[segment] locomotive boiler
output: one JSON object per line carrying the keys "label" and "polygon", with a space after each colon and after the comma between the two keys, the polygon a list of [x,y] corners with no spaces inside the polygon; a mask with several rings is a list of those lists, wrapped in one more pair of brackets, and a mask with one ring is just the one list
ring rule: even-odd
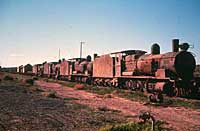
{"label": "locomotive boiler", "polygon": [[[158,70],[160,71],[162,70],[165,76],[165,77],[169,77],[173,79],[177,79],[181,78],[183,80],[189,80],[193,79],[193,73],[195,69],[196,65],[195,59],[193,55],[189,52],[187,50],[189,47],[190,46],[186,43],[179,45],[179,41],[178,39],[174,39],[172,43],[173,47],[173,51],[164,54],[160,54],[160,48],[158,44],[154,44],[152,47],[152,51],[151,54],[141,56],[138,60],[137,63],[137,68],[138,72],[151,75],[159,76],[161,72],[157,72]],[[179,51],[179,48],[181,48],[181,51]]]}

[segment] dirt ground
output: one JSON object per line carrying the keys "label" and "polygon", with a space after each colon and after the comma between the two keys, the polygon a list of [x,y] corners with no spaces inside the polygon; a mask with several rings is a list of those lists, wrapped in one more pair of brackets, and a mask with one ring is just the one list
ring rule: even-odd
{"label": "dirt ground", "polygon": [[157,120],[162,120],[166,122],[167,122],[167,127],[171,128],[172,130],[185,131],[199,131],[200,129],[200,109],[196,109],[196,110],[188,108],[180,107],[159,107],[147,106],[140,102],[136,102],[132,101],[112,95],[111,99],[103,96],[87,92],[83,90],[78,90],[73,88],[67,87],[57,83],[51,83],[43,81],[38,81],[35,83],[43,89],[43,90],[48,91],[52,90],[56,92],[59,96],[65,98],[65,97],[76,98],[75,102],[82,104],[89,106],[89,107],[97,109],[97,108],[104,107],[115,110],[119,110],[123,115],[129,116],[133,118],[135,117],[136,118],[138,114],[142,111],[149,111],[154,115]]}
{"label": "dirt ground", "polygon": [[[65,96],[65,99],[61,98],[51,98],[44,96],[41,90],[38,90],[38,86],[33,86],[27,85],[23,83],[19,83],[15,81],[5,81],[1,80],[0,83],[0,131],[60,131],[58,130],[67,131],[93,131],[97,130],[103,126],[111,124],[120,123],[125,121],[125,117],[121,116],[118,112],[111,111],[101,111],[97,109],[93,109],[81,104],[74,102],[75,99],[70,97]],[[45,85],[42,88],[46,89]]]}
{"label": "dirt ground", "polygon": [[[107,125],[122,123],[129,121],[134,121],[138,120],[138,116],[141,111],[150,111],[157,120],[166,122],[165,127],[171,130],[186,131],[200,131],[200,109],[196,109],[180,107],[167,107],[146,105],[144,102],[133,101],[123,98],[119,97],[114,94],[108,95],[100,95],[93,93],[88,92],[84,90],[78,90],[74,88],[70,87],[64,86],[55,82],[47,82],[42,79],[35,81],[35,85],[31,86],[23,82],[24,76],[21,75],[17,76],[13,76],[19,79],[12,81],[4,81],[1,72],[0,75],[0,131],[8,130],[12,131],[25,130],[40,130],[44,131],[48,130],[52,131],[57,130],[62,130],[77,131],[75,130],[91,131],[98,130],[98,129]],[[46,96],[51,93],[55,91],[57,98],[50,98]],[[26,76],[26,79],[32,77]]]}

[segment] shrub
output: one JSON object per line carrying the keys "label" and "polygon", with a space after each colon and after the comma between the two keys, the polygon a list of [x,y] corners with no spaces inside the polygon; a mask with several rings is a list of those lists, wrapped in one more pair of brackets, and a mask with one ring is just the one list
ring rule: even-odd
{"label": "shrub", "polygon": [[36,87],[35,92],[43,92],[45,91],[39,88],[37,88]]}
{"label": "shrub", "polygon": [[112,94],[106,94],[102,97],[105,98],[112,98],[113,97]]}
{"label": "shrub", "polygon": [[52,98],[57,98],[56,93],[57,92],[52,92],[48,94],[47,97]]}
{"label": "shrub", "polygon": [[4,80],[8,80],[13,81],[15,79],[12,77],[7,75],[7,76],[4,77]]}
{"label": "shrub", "polygon": [[75,88],[79,90],[83,90],[84,89],[84,85],[82,84],[77,84],[76,83]]}
{"label": "shrub", "polygon": [[34,84],[34,80],[32,79],[27,79],[24,81],[28,84],[33,85]]}
{"label": "shrub", "polygon": [[105,111],[110,111],[110,109],[104,106],[102,107],[97,108],[101,111],[107,112]]}
{"label": "shrub", "polygon": [[[104,127],[99,130],[100,131],[150,131],[152,130],[152,126],[150,122],[143,123],[129,122],[130,123],[120,124],[109,126]],[[155,131],[165,131],[169,129],[163,127],[163,123],[164,124],[166,123],[162,122],[159,121],[155,123]]]}
{"label": "shrub", "polygon": [[33,80],[38,80],[38,77],[33,77]]}

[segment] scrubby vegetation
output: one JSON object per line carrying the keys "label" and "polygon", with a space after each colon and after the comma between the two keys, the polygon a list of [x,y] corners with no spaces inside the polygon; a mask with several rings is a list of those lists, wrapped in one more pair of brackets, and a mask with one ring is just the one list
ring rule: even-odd
{"label": "scrubby vegetation", "polygon": [[164,101],[164,103],[169,103],[169,105],[173,106],[177,106],[189,108],[196,109],[200,109],[200,101],[192,100],[188,99],[190,100],[186,99],[188,100],[184,99],[178,98],[165,98]]}
{"label": "scrubby vegetation", "polygon": [[[133,91],[122,89],[115,88],[111,87],[103,87],[95,86],[84,84],[78,84],[75,82],[62,81],[58,81],[50,79],[49,78],[48,82],[56,82],[65,86],[78,89],[84,90],[88,92],[94,93],[100,95],[108,95],[113,94],[120,97],[129,99],[130,100],[134,101],[138,101],[147,103],[148,106],[178,106],[195,109],[200,109],[200,103],[199,101],[195,101],[182,99],[176,98],[164,97],[164,102],[162,103],[158,103],[151,105],[149,102],[149,100],[148,95],[143,93],[144,92],[137,91]],[[112,97],[111,95],[110,98]]]}
{"label": "scrubby vegetation", "polygon": [[[28,87],[25,85],[17,87],[16,85],[12,86],[9,82],[9,86],[0,86],[0,127],[0,131],[17,130],[21,131],[26,130],[38,130],[42,131],[51,130],[67,130],[73,131],[82,130],[86,131],[90,130],[94,131],[107,124],[113,124],[120,123],[125,120],[124,117],[112,112],[103,112],[92,109],[85,105],[79,104],[73,101],[74,98],[57,99],[52,99],[36,93],[34,91],[30,96],[29,92],[32,87]],[[24,92],[26,88],[27,92]],[[15,83],[10,83],[13,84]]]}
{"label": "scrubby vegetation", "polygon": [[43,92],[45,91],[39,88],[37,88],[36,87],[35,92]]}
{"label": "scrubby vegetation", "polygon": [[[98,131],[151,131],[152,129],[152,124],[149,122],[145,123],[141,123],[131,122],[130,123],[120,124],[108,126],[102,128]],[[163,131],[167,130],[167,129],[163,127],[164,122],[161,122],[159,121],[155,123],[155,131]]]}
{"label": "scrubby vegetation", "polygon": [[83,90],[85,88],[83,84],[76,84],[74,87],[79,90]]}
{"label": "scrubby vegetation", "polygon": [[27,84],[34,85],[34,80],[32,79],[26,79],[25,81]]}
{"label": "scrubby vegetation", "polygon": [[33,80],[38,80],[40,78],[36,77],[33,77]]}
{"label": "scrubby vegetation", "polygon": [[6,80],[12,81],[15,79],[11,76],[7,75],[4,77],[4,80],[8,81]]}
{"label": "scrubby vegetation", "polygon": [[47,96],[47,97],[52,98],[58,98],[56,94],[56,92],[50,92]]}
{"label": "scrubby vegetation", "polygon": [[122,111],[118,110],[117,110],[106,108],[108,107],[102,106],[104,107],[99,107],[98,109],[99,111],[108,112],[118,112],[118,113]]}

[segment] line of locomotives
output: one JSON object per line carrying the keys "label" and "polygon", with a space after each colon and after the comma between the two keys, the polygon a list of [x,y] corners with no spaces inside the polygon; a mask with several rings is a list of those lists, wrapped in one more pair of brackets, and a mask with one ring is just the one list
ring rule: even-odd
{"label": "line of locomotives", "polygon": [[194,79],[193,75],[196,65],[195,59],[192,53],[187,51],[189,47],[188,43],[179,44],[179,39],[172,39],[172,52],[160,54],[160,46],[157,44],[153,44],[151,48],[151,54],[146,54],[146,52],[142,50],[127,50],[119,52],[116,52],[99,56],[96,54],[94,54],[94,61],[91,60],[91,56],[87,56],[87,58],[75,58],[67,60],[63,59],[58,62],[45,62],[42,64],[38,64],[34,65],[32,69],[32,73],[36,75],[50,77],[58,79],[65,80],[73,81],[102,86],[107,86],[123,88],[128,88],[132,90],[138,90],[152,92],[161,92],[170,96],[189,96],[198,92],[198,88]]}

